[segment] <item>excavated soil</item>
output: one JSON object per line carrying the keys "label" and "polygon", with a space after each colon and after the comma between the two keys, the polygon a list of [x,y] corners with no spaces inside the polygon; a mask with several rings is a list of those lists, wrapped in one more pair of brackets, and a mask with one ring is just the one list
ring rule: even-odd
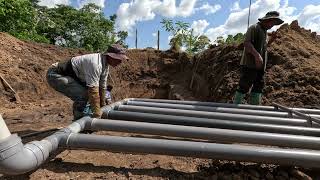
{"label": "excavated soil", "polygon": [[[152,49],[130,50],[128,54],[131,60],[111,69],[111,77],[108,82],[114,86],[113,96],[114,100],[119,100],[129,97],[135,97],[230,102],[236,89],[239,73],[239,61],[243,47],[234,45],[232,46],[214,46],[193,58],[184,53],[180,53],[168,51],[157,51]],[[139,155],[116,153],[101,151],[66,150],[62,152],[55,158],[46,163],[37,170],[22,176],[0,176],[0,179],[307,179],[311,177],[319,180],[320,174],[316,169],[300,169],[271,165],[243,163],[205,159],[152,155]],[[0,73],[18,93],[21,98],[22,103],[16,103],[12,94],[7,88],[0,83],[0,111],[12,132],[16,132],[21,135],[48,129],[63,127],[69,124],[72,118],[71,107],[71,101],[55,91],[48,86],[45,79],[46,70],[52,63],[67,59],[73,56],[88,53],[83,50],[68,49],[50,45],[21,41],[5,33],[0,33]],[[299,27],[296,21],[290,25],[283,25],[278,31],[279,39],[275,41],[269,49],[269,61],[266,78],[266,86],[262,103],[269,104],[276,102],[289,106],[302,107],[320,107],[320,39],[317,35]],[[26,142],[48,136],[50,132],[38,136],[22,139]],[[142,136],[135,134],[103,132],[103,134],[127,136]]]}
{"label": "excavated soil", "polygon": [[[268,62],[265,79],[266,85],[264,91],[263,104],[268,105],[274,102],[293,107],[319,107],[320,103],[320,40],[320,36],[312,32],[299,27],[298,22],[294,21],[291,25],[286,24],[280,27],[277,31],[278,39],[268,48]],[[237,86],[239,78],[239,64],[243,48],[240,44],[239,46],[234,45],[232,46],[214,46],[210,49],[197,56],[196,65],[198,62],[198,68],[194,71],[196,79],[204,83],[200,84],[198,88],[205,92],[200,94],[204,95],[206,99],[219,102],[227,102],[231,101]]]}

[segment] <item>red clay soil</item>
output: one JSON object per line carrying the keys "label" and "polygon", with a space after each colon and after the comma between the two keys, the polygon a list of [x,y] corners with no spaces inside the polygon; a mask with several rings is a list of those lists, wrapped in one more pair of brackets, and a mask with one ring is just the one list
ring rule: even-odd
{"label": "red clay soil", "polygon": [[[130,50],[128,54],[131,60],[111,69],[111,77],[108,82],[114,86],[113,96],[114,100],[120,100],[124,98],[133,97],[197,100],[225,102],[231,101],[238,81],[238,66],[242,48],[235,46],[217,46],[197,55],[194,60],[184,53],[177,53],[169,51],[157,51],[152,49],[136,50]],[[294,168],[260,164],[239,163],[206,159],[154,155],[136,155],[98,151],[66,150],[37,170],[26,175],[16,177],[0,175],[0,179],[299,179],[308,178],[307,174],[317,179],[320,174],[315,170],[302,169],[298,170]],[[63,127],[69,124],[72,118],[71,107],[71,101],[47,86],[45,75],[48,68],[52,63],[64,60],[76,55],[87,53],[83,50],[68,49],[50,45],[21,41],[5,33],[0,33],[0,72],[20,95],[22,103],[18,104],[13,100],[13,96],[0,82],[0,112],[3,116],[11,131],[22,135],[28,133],[52,128]],[[320,105],[320,81],[319,77],[320,69],[320,52],[319,37],[306,30],[302,29],[295,23],[291,25],[284,25],[277,32],[282,36],[271,46],[269,55],[270,61],[267,72],[265,94],[263,101],[266,105],[276,101],[289,106],[313,106]],[[103,134],[127,136],[142,136],[135,134],[103,132]],[[24,139],[25,142],[46,137],[48,133],[43,135]],[[192,88],[189,88],[192,79]]]}
{"label": "red clay soil", "polygon": [[[268,62],[265,81],[266,85],[264,92],[263,103],[267,105],[276,102],[289,106],[302,107],[313,107],[320,106],[320,43],[320,36],[312,32],[299,27],[298,22],[294,21],[291,25],[286,24],[280,27],[277,31],[279,38],[268,48]],[[239,64],[243,48],[235,45],[227,46],[215,46],[201,54],[198,55],[197,61],[200,62],[196,72],[196,77],[202,82],[198,89],[202,89],[203,92],[195,95],[204,96],[205,99],[218,102],[227,102],[231,101],[237,86],[239,78]]]}

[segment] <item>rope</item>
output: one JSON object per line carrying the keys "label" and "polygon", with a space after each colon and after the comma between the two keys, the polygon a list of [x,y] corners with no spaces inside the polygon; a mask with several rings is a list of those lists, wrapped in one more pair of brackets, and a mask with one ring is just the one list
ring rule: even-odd
{"label": "rope", "polygon": [[248,17],[248,21],[247,28],[249,28],[250,22],[251,8],[252,0],[250,0],[249,11]]}

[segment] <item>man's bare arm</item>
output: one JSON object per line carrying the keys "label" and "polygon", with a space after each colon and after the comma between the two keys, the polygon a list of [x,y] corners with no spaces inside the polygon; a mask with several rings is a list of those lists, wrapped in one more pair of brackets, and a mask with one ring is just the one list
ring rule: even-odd
{"label": "man's bare arm", "polygon": [[245,40],[244,45],[247,51],[255,57],[255,60],[257,69],[258,69],[262,68],[263,62],[263,60],[261,56],[256,50],[250,41],[246,41]]}

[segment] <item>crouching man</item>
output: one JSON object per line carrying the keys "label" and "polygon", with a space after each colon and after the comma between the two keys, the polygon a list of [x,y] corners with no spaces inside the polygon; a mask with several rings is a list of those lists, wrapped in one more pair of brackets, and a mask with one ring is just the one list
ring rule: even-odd
{"label": "crouching man", "polygon": [[105,96],[106,98],[106,83],[109,70],[109,65],[116,68],[122,61],[130,59],[125,54],[125,49],[121,45],[115,44],[108,48],[108,50],[104,53],[96,53],[83,55],[74,57],[69,60],[62,62],[53,64],[47,71],[47,80],[49,85],[57,91],[70,98],[73,102],[73,110],[74,120],[79,119],[85,115],[84,111],[88,101],[89,103],[93,114],[92,117],[99,118],[101,117],[102,113],[100,108],[106,105]]}

